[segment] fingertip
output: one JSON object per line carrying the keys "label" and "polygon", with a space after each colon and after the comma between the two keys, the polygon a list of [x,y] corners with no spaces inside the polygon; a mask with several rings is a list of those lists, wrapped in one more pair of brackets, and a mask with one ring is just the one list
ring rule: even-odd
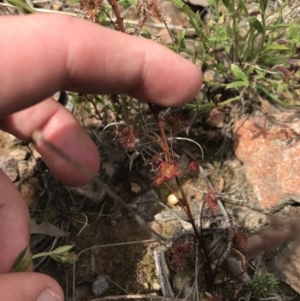
{"label": "fingertip", "polygon": [[28,208],[16,187],[10,180],[4,172],[0,168],[0,218],[1,222],[0,233],[1,240],[0,259],[0,273],[4,273],[10,271],[16,258],[23,249],[30,244],[30,220]]}
{"label": "fingertip", "polygon": [[84,130],[72,124],[69,124],[50,133],[43,133],[43,139],[36,144],[36,149],[41,153],[46,164],[60,181],[69,186],[81,186],[86,184],[92,180],[98,173],[100,164],[100,159],[99,152],[96,146],[84,131]]}
{"label": "fingertip", "polygon": [[58,283],[53,279],[46,275],[38,273],[26,272],[16,273],[6,274],[0,275],[0,295],[2,300],[11,301],[64,301],[64,295],[62,290]]}
{"label": "fingertip", "polygon": [[48,99],[40,103],[29,108],[14,114],[0,121],[1,128],[26,141],[35,140],[35,145],[37,150],[42,156],[47,165],[58,179],[67,185],[72,186],[81,186],[87,184],[99,172],[100,158],[99,153],[96,146],[86,133],[74,116],[58,103],[52,99]]}
{"label": "fingertip", "polygon": [[[149,44],[148,48],[152,47],[153,51],[145,53],[143,76],[128,93],[132,96],[147,102],[166,107],[176,107],[181,106],[192,100],[196,96],[197,96],[201,88],[203,79],[201,70],[193,63],[161,45],[157,44],[154,46],[147,41],[142,41],[147,45]],[[148,66],[156,66],[151,68]]]}

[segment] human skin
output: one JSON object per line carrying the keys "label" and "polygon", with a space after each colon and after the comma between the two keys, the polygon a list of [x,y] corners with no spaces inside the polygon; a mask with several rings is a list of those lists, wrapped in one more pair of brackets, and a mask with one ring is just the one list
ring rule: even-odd
{"label": "human skin", "polygon": [[[24,140],[31,141],[34,130],[40,130],[44,138],[63,150],[74,160],[95,175],[99,169],[100,158],[96,147],[71,114],[62,106],[51,98],[54,93],[61,90],[95,94],[124,93],[144,101],[163,106],[179,106],[192,99],[199,91],[202,81],[201,73],[193,64],[158,44],[141,38],[137,38],[101,27],[90,22],[68,17],[49,14],[39,14],[27,16],[0,16],[1,47],[0,56],[0,128]],[[32,272],[16,273],[9,273],[18,254],[25,246],[29,245],[30,233],[28,208],[17,190],[4,173],[0,171],[0,299],[8,301],[51,301],[64,299],[60,286],[49,276]],[[47,148],[43,142],[39,142],[36,147],[55,176],[66,184],[72,186],[85,185],[90,179],[80,174],[70,164]]]}

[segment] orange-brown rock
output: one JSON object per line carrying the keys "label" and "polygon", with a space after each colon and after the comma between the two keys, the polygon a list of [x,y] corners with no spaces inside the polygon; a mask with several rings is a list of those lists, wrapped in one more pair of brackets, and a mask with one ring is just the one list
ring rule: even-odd
{"label": "orange-brown rock", "polygon": [[252,116],[236,121],[234,128],[234,145],[236,156],[243,162],[246,176],[253,188],[262,209],[271,209],[285,204],[291,201],[300,201],[300,113],[295,111],[288,111],[279,113],[261,116]]}

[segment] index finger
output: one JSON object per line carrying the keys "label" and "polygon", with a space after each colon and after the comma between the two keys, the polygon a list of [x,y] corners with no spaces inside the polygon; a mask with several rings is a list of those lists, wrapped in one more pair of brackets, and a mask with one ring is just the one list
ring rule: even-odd
{"label": "index finger", "polygon": [[[134,37],[104,28],[90,22],[69,17],[47,14],[39,14],[30,16],[14,17],[1,17],[0,22],[1,40],[2,46],[0,60],[1,69],[7,72],[0,72],[0,118],[34,104],[60,90],[66,90],[85,93],[103,94],[112,93],[116,94],[124,93],[143,100],[164,106],[178,106],[188,101],[196,95],[201,85],[201,73],[193,64],[164,47],[145,39]],[[20,51],[23,59],[20,59]]]}

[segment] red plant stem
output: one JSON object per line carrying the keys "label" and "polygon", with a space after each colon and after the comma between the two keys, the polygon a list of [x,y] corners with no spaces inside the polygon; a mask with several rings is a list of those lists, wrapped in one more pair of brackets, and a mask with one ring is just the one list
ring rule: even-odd
{"label": "red plant stem", "polygon": [[152,113],[156,120],[159,130],[162,141],[162,144],[163,150],[167,157],[168,161],[170,161],[172,160],[172,156],[170,152],[167,140],[163,126],[162,122],[159,117],[155,108],[153,105],[148,103],[148,105]]}
{"label": "red plant stem", "polygon": [[[191,224],[197,239],[200,247],[200,251],[203,251],[204,265],[206,266],[205,271],[207,284],[208,286],[212,285],[213,279],[213,274],[210,263],[209,256],[208,252],[206,248],[205,240],[198,230],[195,224],[191,210],[189,205],[187,199],[186,195],[181,184],[180,180],[176,175],[176,182],[182,196],[183,202],[183,208]],[[159,117],[157,111],[153,105],[148,103],[148,105],[152,113],[156,120],[162,141],[162,147],[169,161],[171,161],[172,157],[162,122]]]}
{"label": "red plant stem", "polygon": [[176,175],[176,182],[180,190],[183,200],[184,206],[184,210],[191,224],[197,239],[199,243],[200,249],[200,251],[203,251],[204,259],[204,264],[207,268],[204,269],[206,276],[207,284],[210,285],[212,284],[214,277],[211,267],[209,256],[206,246],[206,243],[204,238],[199,232],[195,224],[191,210],[187,200],[186,195],[184,191],[180,181],[178,177]]}
{"label": "red plant stem", "polygon": [[110,3],[112,7],[116,17],[119,27],[120,31],[124,33],[125,33],[125,28],[123,22],[123,20],[120,13],[118,5],[116,1],[117,0],[109,0]]}

